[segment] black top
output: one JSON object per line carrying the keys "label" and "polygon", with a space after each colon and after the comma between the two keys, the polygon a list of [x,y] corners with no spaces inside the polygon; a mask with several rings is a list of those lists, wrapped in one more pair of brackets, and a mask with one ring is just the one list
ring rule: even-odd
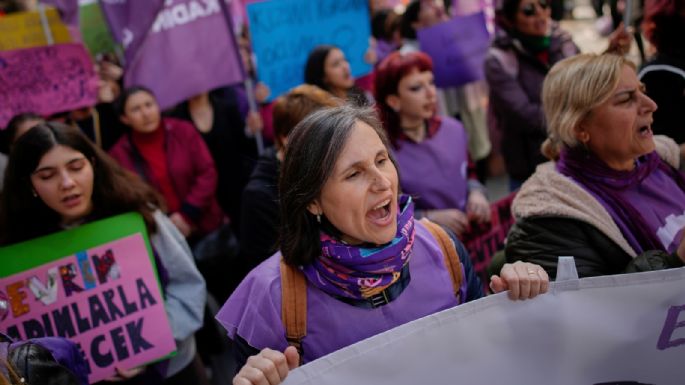
{"label": "black top", "polygon": [[653,113],[654,122],[652,126],[654,134],[662,134],[670,137],[680,144],[685,142],[685,121],[682,117],[682,113],[685,106],[685,61],[667,57],[663,55],[658,55],[655,59],[649,62],[640,70],[641,80],[646,86],[646,94],[657,103],[658,109]]}
{"label": "black top", "polygon": [[[245,123],[234,100],[230,100],[223,96],[226,91],[222,89],[210,92],[210,99],[214,112],[213,126],[209,132],[205,133],[200,132],[214,160],[218,178],[217,189],[217,200],[224,212],[230,217],[232,226],[235,231],[239,231],[241,210],[241,195],[255,164],[257,156],[256,144],[253,138],[247,138],[245,134]],[[193,123],[187,102],[182,102],[170,115]]]}
{"label": "black top", "polygon": [[276,157],[276,150],[269,147],[258,160],[257,164],[243,192],[242,199],[241,244],[241,254],[251,268],[257,265],[277,251],[278,229],[280,218],[280,209],[278,199],[278,183],[280,162]]}

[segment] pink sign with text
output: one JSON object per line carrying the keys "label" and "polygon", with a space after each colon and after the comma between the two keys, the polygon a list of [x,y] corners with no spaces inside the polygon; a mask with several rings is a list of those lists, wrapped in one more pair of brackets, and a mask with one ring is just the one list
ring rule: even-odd
{"label": "pink sign with text", "polygon": [[89,381],[93,383],[112,376],[116,368],[133,368],[167,356],[175,351],[176,347],[166,313],[157,275],[150,258],[143,235],[138,233],[73,254],[16,274],[0,278],[0,294],[5,294],[10,308],[5,314],[0,314],[0,330],[16,338],[23,339],[48,336],[64,336],[78,344],[89,365]]}

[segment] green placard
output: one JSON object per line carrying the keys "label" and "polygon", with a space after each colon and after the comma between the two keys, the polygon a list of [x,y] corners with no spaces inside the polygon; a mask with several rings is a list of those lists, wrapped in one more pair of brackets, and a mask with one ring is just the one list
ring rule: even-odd
{"label": "green placard", "polygon": [[84,5],[80,7],[80,29],[84,43],[93,57],[99,54],[114,52],[117,45],[114,41],[104,19],[99,3],[95,3]]}
{"label": "green placard", "polygon": [[131,212],[87,224],[68,230],[5,247],[0,247],[0,277],[5,277],[48,263],[52,261],[75,253],[79,251],[93,248],[108,242],[141,232],[145,241],[151,261],[154,267],[155,263],[145,223],[140,213]]}

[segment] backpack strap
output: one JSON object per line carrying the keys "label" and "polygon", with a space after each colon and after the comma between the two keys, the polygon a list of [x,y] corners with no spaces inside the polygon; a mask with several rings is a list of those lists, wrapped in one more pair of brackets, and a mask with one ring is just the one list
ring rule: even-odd
{"label": "backpack strap", "polygon": [[307,287],[304,275],[295,267],[286,264],[282,257],[280,263],[282,302],[282,319],[286,334],[286,338],[289,345],[295,347],[300,355],[300,363],[302,363],[303,357],[303,352],[302,341],[306,334],[307,327],[306,323],[307,313],[306,307],[307,301]]}
{"label": "backpack strap", "polygon": [[439,225],[425,218],[420,221],[429,231],[438,243],[443,253],[444,261],[453,284],[453,289],[458,302],[462,301],[460,288],[461,288],[463,274],[462,273],[462,266],[454,243],[448,233]]}

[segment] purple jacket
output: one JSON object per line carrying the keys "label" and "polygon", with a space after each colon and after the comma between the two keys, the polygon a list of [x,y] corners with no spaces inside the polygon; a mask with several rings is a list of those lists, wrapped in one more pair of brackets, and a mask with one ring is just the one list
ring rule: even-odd
{"label": "purple jacket", "polygon": [[541,145],[547,136],[541,101],[542,83],[551,66],[563,59],[579,53],[579,49],[572,40],[570,35],[553,24],[548,64],[544,64],[533,55],[525,50],[518,40],[514,39],[500,29],[489,51],[485,63],[485,73],[490,91],[490,107],[495,118],[495,125],[502,135],[502,153],[505,159],[507,171],[513,179],[526,180],[535,170],[536,165],[545,161],[540,150]]}
{"label": "purple jacket", "polygon": [[[165,146],[168,168],[173,185],[181,202],[181,212],[193,221],[201,234],[206,234],[219,227],[223,222],[224,215],[217,202],[216,197],[217,176],[214,163],[205,143],[200,135],[190,123],[172,118],[163,118],[162,122],[165,132]],[[123,135],[110,151],[110,155],[124,167],[136,173],[158,190],[159,189],[142,157],[133,144],[130,135]]]}

